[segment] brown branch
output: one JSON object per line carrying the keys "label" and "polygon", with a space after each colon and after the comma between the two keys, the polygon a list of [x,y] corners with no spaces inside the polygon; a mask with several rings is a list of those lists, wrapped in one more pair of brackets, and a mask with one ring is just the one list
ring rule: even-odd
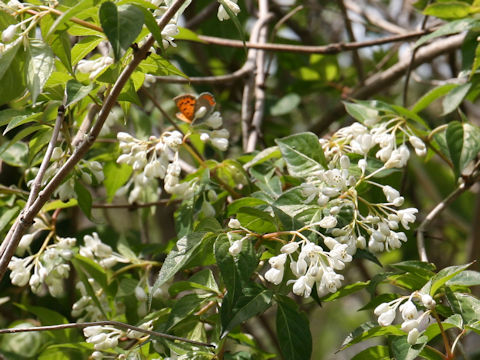
{"label": "brown branch", "polygon": [[10,334],[24,332],[51,331],[75,328],[78,329],[82,329],[93,326],[107,326],[109,325],[118,328],[135,331],[153,336],[159,337],[174,341],[179,341],[195,345],[215,348],[215,345],[176,336],[142,328],[128,324],[116,321],[97,321],[95,322],[72,323],[44,326],[21,328],[16,328],[0,329],[0,334]]}
{"label": "brown branch", "polygon": [[[322,46],[314,46],[266,43],[262,44],[250,41],[245,43],[245,47],[252,49],[256,49],[274,51],[314,54],[336,54],[347,51],[351,51],[357,49],[385,44],[402,41],[408,41],[433,32],[436,28],[423,29],[425,30],[414,31],[406,34],[389,36],[378,39],[360,42],[346,43],[334,43]],[[244,43],[241,41],[202,35],[198,35],[198,38],[208,44],[240,48],[244,48]]]}
{"label": "brown branch", "polygon": [[[26,230],[32,223],[35,216],[68,174],[72,171],[75,166],[83,157],[94,143],[100,132],[104,123],[105,122],[121,91],[133,72],[146,57],[155,40],[150,34],[143,46],[135,51],[132,61],[126,66],[113,86],[100,111],[96,122],[92,128],[88,136],[76,149],[72,155],[58,171],[28,209],[24,209],[10,229],[2,244],[2,251],[0,254],[0,280],[2,279],[6,271],[11,258],[15,251],[22,236]],[[186,0],[176,0],[163,15],[158,24],[160,31],[164,28]]]}
{"label": "brown branch", "polygon": [[[366,79],[363,86],[354,90],[349,94],[349,98],[356,99],[365,99],[390,86],[397,80],[403,76],[407,70],[411,59],[407,59],[399,62],[383,72],[375,74]],[[438,56],[458,48],[463,44],[465,34],[460,34],[439,40],[419,50],[413,64],[413,67],[429,62]],[[346,113],[342,103],[338,103],[334,108],[328,110],[327,114],[318,122],[311,126],[310,131],[320,134],[324,132],[329,127],[331,123],[339,119]]]}
{"label": "brown branch", "polygon": [[[350,42],[355,42],[355,38],[352,27],[350,19],[348,15],[344,0],[339,0],[338,2],[341,10],[348,36]],[[357,49],[353,49],[352,54],[353,62],[357,71],[358,77],[361,83],[363,83],[365,77],[361,60]]]}
{"label": "brown branch", "polygon": [[165,83],[188,84],[211,84],[230,83],[242,78],[249,74],[252,70],[252,66],[243,66],[233,73],[222,75],[216,76],[194,77],[185,78],[181,77],[161,76],[155,76],[155,80],[159,82]]}

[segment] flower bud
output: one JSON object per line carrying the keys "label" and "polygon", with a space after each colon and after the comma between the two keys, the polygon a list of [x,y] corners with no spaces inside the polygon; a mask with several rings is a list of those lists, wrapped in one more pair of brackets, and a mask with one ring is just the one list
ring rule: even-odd
{"label": "flower bud", "polygon": [[380,303],[374,310],[374,314],[378,316],[387,311],[391,308],[390,307],[388,303]]}
{"label": "flower bud", "polygon": [[288,254],[290,254],[298,250],[299,244],[296,242],[290,242],[282,247],[280,251],[283,253]]}
{"label": "flower bud", "polygon": [[396,312],[391,308],[381,314],[378,319],[378,322],[380,326],[387,326],[391,325],[391,324],[395,318]]}
{"label": "flower bud", "polygon": [[435,307],[436,303],[435,301],[430,295],[426,294],[422,294],[421,299],[421,300],[423,304],[427,309],[431,309]]}
{"label": "flower bud", "polygon": [[12,41],[15,35],[17,30],[17,25],[15,24],[11,24],[13,25],[9,25],[2,33],[2,37],[1,35],[2,40],[4,43],[8,43]]}
{"label": "flower bud", "polygon": [[55,147],[52,152],[51,159],[53,161],[55,161],[61,158],[63,154],[63,149],[60,147]]}
{"label": "flower bud", "polygon": [[239,221],[240,220],[238,220],[234,218],[233,218],[229,220],[228,227],[233,229],[237,229],[241,227],[241,225]]}
{"label": "flower bud", "polygon": [[241,252],[243,243],[243,239],[239,240],[236,240],[229,248],[229,252],[232,256],[236,256],[237,255]]}
{"label": "flower bud", "polygon": [[413,328],[408,334],[407,338],[407,342],[411,345],[415,345],[420,334],[418,329],[417,328]]}
{"label": "flower bud", "polygon": [[147,300],[147,295],[145,291],[142,287],[138,286],[135,289],[135,297],[136,297],[138,301],[143,302]]}

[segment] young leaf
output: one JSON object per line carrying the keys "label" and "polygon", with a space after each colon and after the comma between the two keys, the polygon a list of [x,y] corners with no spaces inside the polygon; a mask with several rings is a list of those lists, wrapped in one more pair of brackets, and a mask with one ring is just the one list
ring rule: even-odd
{"label": "young leaf", "polygon": [[35,103],[38,96],[42,91],[43,87],[53,71],[54,67],[54,56],[50,47],[45,43],[36,39],[29,40],[27,51],[28,57],[26,71],[26,78],[27,86],[31,94],[33,103]]}
{"label": "young leaf", "polygon": [[296,303],[291,299],[285,296],[280,295],[276,297],[278,306],[276,320],[276,326],[280,348],[285,359],[288,360],[299,360],[310,359],[312,351],[312,337],[310,331],[308,320],[304,313],[300,312]]}
{"label": "young leaf", "polygon": [[353,360],[369,360],[373,359],[378,360],[387,360],[391,359],[387,346],[380,345],[374,346],[373,346],[366,349],[358,353],[350,359]]}
{"label": "young leaf", "polygon": [[299,176],[306,176],[324,169],[327,168],[326,160],[318,138],[314,133],[300,133],[283,138],[276,141],[285,160],[290,173]]}
{"label": "young leaf", "polygon": [[434,101],[450,92],[450,91],[459,86],[456,84],[446,84],[434,88],[424,95],[416,102],[412,108],[412,112],[417,113],[421,111],[430,105]]}
{"label": "young leaf", "polygon": [[336,292],[332,294],[328,294],[319,299],[323,302],[326,302],[335,300],[351,294],[361,290],[365,288],[369,285],[369,281],[365,282],[355,282],[357,283],[347,285],[341,288]]}
{"label": "young leaf", "polygon": [[430,5],[424,10],[424,14],[434,16],[443,19],[458,19],[467,17],[473,10],[471,6],[468,3],[456,1],[452,1],[448,2],[442,2],[434,3]]}
{"label": "young leaf", "polygon": [[479,20],[471,18],[465,18],[463,19],[457,20],[449,22],[430,34],[423,36],[415,43],[414,48],[418,47],[427,42],[438,37],[458,33],[463,32],[468,30],[473,27],[477,26]]}
{"label": "young leaf", "polygon": [[350,346],[360,342],[371,338],[390,335],[401,336],[406,334],[397,326],[390,325],[385,327],[379,326],[375,323],[371,322],[368,322],[361,325],[352,332],[347,337],[344,341],[342,345],[342,350]]}
{"label": "young leaf", "polygon": [[472,263],[468,263],[468,264],[456,266],[453,266],[445,268],[440,271],[422,288],[421,292],[430,294],[433,297],[436,293],[446,282],[472,265]]}
{"label": "young leaf", "polygon": [[83,213],[90,219],[91,219],[92,199],[92,197],[90,193],[80,182],[76,181],[74,187],[75,192],[77,195],[78,204]]}

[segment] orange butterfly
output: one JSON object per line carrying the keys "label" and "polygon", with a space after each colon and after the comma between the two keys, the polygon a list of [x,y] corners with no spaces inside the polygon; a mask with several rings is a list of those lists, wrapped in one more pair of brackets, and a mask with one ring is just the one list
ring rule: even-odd
{"label": "orange butterfly", "polygon": [[216,104],[216,102],[213,95],[205,91],[196,97],[192,95],[188,94],[178,96],[174,98],[175,103],[180,112],[176,114],[177,118],[181,120],[190,124],[196,120],[195,116],[198,110],[202,107],[206,107],[206,112],[200,118],[206,118],[213,110]]}

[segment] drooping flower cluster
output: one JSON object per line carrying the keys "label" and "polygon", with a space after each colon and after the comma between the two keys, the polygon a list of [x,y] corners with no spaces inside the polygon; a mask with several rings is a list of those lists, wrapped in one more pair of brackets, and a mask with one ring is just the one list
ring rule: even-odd
{"label": "drooping flower cluster", "polygon": [[102,310],[106,313],[110,312],[111,310],[105,290],[92,278],[88,278],[88,282],[96,297],[101,307],[101,310],[82,282],[77,282],[76,289],[79,290],[81,297],[73,304],[71,314],[73,317],[78,318],[76,322],[95,321],[105,320]]}
{"label": "drooping flower cluster", "polygon": [[[8,266],[11,271],[10,276],[13,285],[20,286],[30,285],[31,291],[40,296],[46,295],[47,291],[54,297],[61,297],[64,293],[64,285],[63,281],[68,277],[70,269],[68,262],[74,255],[73,248],[76,242],[75,238],[62,238],[55,235],[55,243],[47,246],[49,239],[47,236],[44,251],[23,258],[13,257]],[[21,253],[28,249],[35,236],[42,230],[46,230],[42,222],[36,221],[37,227],[34,233],[24,235],[20,241]]]}
{"label": "drooping flower cluster", "polygon": [[[422,331],[420,330],[423,326],[423,322],[428,321],[428,316],[433,308],[437,305],[435,301],[429,294],[422,294],[418,292],[414,292],[409,296],[404,296],[386,303],[382,303],[375,308],[374,312],[378,317],[378,323],[382,326],[388,326],[392,324],[395,319],[397,308],[399,311],[403,321],[400,328],[408,334],[407,340],[410,345],[415,344]],[[418,299],[422,305],[428,310],[424,312],[417,310],[417,305],[411,300]]]}
{"label": "drooping flower cluster", "polygon": [[86,338],[86,342],[94,344],[94,349],[99,351],[104,350],[115,347],[118,345],[119,338],[124,335],[124,332],[111,326],[92,326],[86,327],[83,331]]}
{"label": "drooping flower cluster", "polygon": [[[240,11],[241,10],[237,3],[237,0],[224,0],[224,2],[223,2],[229,9],[233,14],[237,15]],[[231,19],[227,12],[223,4],[221,4],[218,9],[217,16],[220,21]]]}
{"label": "drooping flower cluster", "polygon": [[[374,182],[375,176],[388,169],[404,167],[410,155],[410,151],[404,142],[406,135],[418,155],[426,154],[426,146],[407,126],[404,120],[396,118],[385,123],[380,122],[376,119],[365,125],[357,123],[340,130],[329,139],[319,139],[328,165],[326,169],[319,169],[308,174],[300,188],[305,198],[305,204],[318,204],[317,218],[297,231],[284,232],[294,236],[290,242],[282,248],[280,255],[272,257],[269,261],[271,267],[265,275],[266,280],[278,285],[283,279],[285,265],[288,259],[293,273],[297,279],[286,282],[293,283],[293,292],[298,295],[309,296],[315,283],[319,296],[323,296],[328,292],[335,292],[344,278],[335,271],[343,269],[357,250],[367,248],[373,252],[387,251],[398,248],[408,239],[401,227],[408,230],[411,223],[415,221],[418,210],[414,208],[398,209],[404,204],[404,199],[394,187]],[[373,201],[359,194],[358,187],[365,184],[382,189],[385,201],[377,198]],[[241,240],[232,243],[231,253],[236,255],[241,249]],[[372,163],[369,157],[373,152],[382,164]],[[318,241],[301,234],[306,231],[316,234]]]}

